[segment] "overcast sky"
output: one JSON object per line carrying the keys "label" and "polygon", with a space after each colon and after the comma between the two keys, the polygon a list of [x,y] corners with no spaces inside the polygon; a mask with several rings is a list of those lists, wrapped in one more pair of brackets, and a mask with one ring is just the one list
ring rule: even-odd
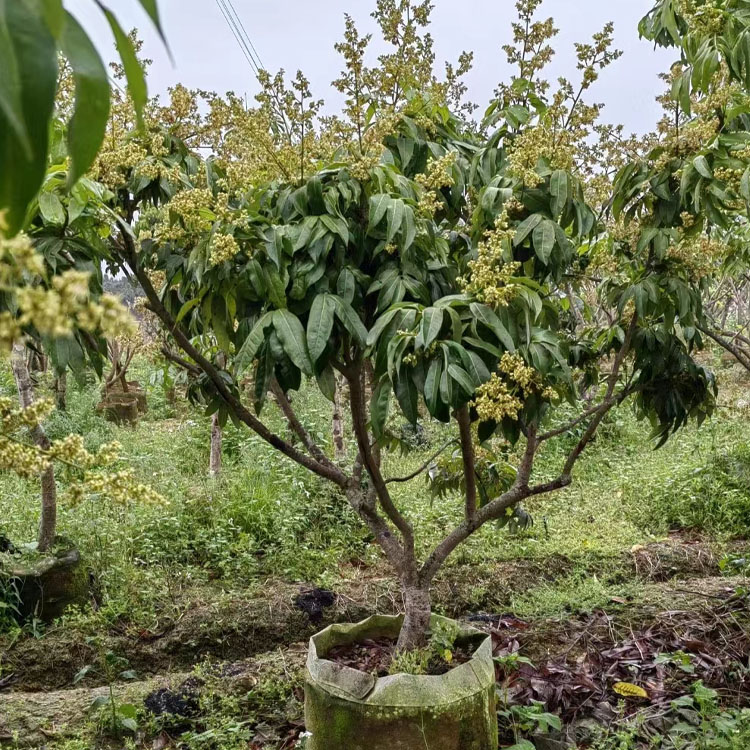
{"label": "overcast sky", "polygon": [[[660,113],[654,98],[662,90],[657,75],[668,68],[674,52],[653,49],[652,44],[638,39],[637,22],[652,4],[652,0],[546,0],[541,13],[554,16],[560,31],[555,46],[558,52],[550,75],[565,75],[577,81],[573,42],[586,41],[608,21],[614,21],[617,47],[626,53],[602,76],[591,98],[606,104],[604,121],[624,123],[628,130],[643,133],[652,129]],[[175,61],[172,65],[136,0],[107,0],[107,4],[117,13],[126,28],[138,27],[146,43],[146,55],[154,59],[150,80],[151,93],[160,93],[175,83],[220,92],[233,91],[253,97],[258,88],[250,68],[221,13],[216,0],[159,0],[164,26]],[[361,28],[372,29],[370,14],[375,0],[232,0],[264,66],[273,72],[282,67],[291,73],[301,68],[311,81],[314,94],[334,107],[338,99],[329,85],[341,69],[341,62],[332,45],[341,38],[345,11],[361,22]],[[462,49],[475,51],[475,66],[468,80],[471,98],[484,107],[498,81],[507,80],[509,71],[501,46],[510,40],[510,23],[514,16],[514,0],[434,0],[433,27],[438,60],[455,60]],[[64,0],[90,31],[104,54],[112,58],[111,36],[92,0]]]}

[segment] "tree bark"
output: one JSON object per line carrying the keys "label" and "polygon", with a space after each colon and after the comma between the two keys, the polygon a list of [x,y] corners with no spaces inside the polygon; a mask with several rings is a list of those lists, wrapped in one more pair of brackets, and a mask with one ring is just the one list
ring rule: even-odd
{"label": "tree bark", "polygon": [[55,378],[54,384],[55,400],[57,410],[65,412],[67,409],[67,373],[64,372]]}
{"label": "tree bark", "polygon": [[344,393],[345,381],[340,375],[336,374],[335,379],[335,386],[334,405],[332,419],[332,435],[334,451],[334,460],[341,463],[346,457],[346,448],[344,438],[344,424],[343,420],[344,408]]}
{"label": "tree bark", "polygon": [[397,644],[397,651],[408,651],[426,646],[427,636],[429,630],[431,614],[431,600],[429,588],[406,586],[404,590],[404,596],[405,616],[404,621]]}
{"label": "tree bark", "polygon": [[[57,499],[54,467],[52,465],[41,475],[41,492],[42,496],[40,521],[38,537],[38,551],[43,552],[47,551],[53,542],[56,535],[57,517]],[[12,357],[12,367],[22,407],[27,408],[33,404],[35,400],[33,386],[26,362],[26,351],[24,345],[14,343]],[[41,425],[37,425],[31,431],[32,438],[38,447],[47,451],[51,445],[50,441]]]}
{"label": "tree bark", "polygon": [[222,443],[223,433],[219,422],[218,411],[212,415],[211,432],[210,459],[209,476],[216,477],[221,473],[222,455]]}

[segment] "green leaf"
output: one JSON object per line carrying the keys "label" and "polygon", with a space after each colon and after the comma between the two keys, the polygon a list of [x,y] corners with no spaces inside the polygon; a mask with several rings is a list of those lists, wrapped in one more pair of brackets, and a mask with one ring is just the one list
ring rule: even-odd
{"label": "green leaf", "polygon": [[152,21],[160,35],[164,44],[168,47],[166,38],[162,26],[158,9],[157,0],[138,0]]}
{"label": "green leaf", "polygon": [[517,227],[513,242],[514,246],[519,246],[542,221],[544,217],[539,214],[532,214]]}
{"label": "green leaf", "polygon": [[272,323],[273,313],[268,312],[259,319],[244,342],[235,359],[235,364],[238,376],[242,374],[250,368],[266,338],[266,331]]}
{"label": "green leaf", "polygon": [[39,209],[45,222],[51,224],[58,226],[64,225],[66,220],[66,212],[62,203],[56,194],[51,192],[44,192],[39,195]]}
{"label": "green leaf", "polygon": [[555,223],[545,218],[533,231],[533,243],[535,253],[541,262],[548,266],[553,248],[556,242]]}
{"label": "green leaf", "polygon": [[0,77],[0,114],[3,118],[3,127],[11,128],[16,139],[22,146],[24,153],[30,157],[33,151],[26,129],[26,125],[21,96],[21,84],[18,63],[10,33],[7,3],[13,0],[0,0],[0,69],[2,73]]}
{"label": "green leaf", "polygon": [[121,717],[120,722],[121,726],[131,732],[136,732],[138,728],[136,720],[130,717]]}
{"label": "green leaf", "polygon": [[82,27],[70,13],[66,13],[65,25],[61,41],[62,52],[68,60],[72,68],[75,85],[75,100],[74,111],[68,126],[68,133],[67,137],[71,166],[68,177],[68,186],[72,187],[82,175],[86,173],[94,161],[104,138],[110,110],[110,87],[106,69],[96,49]]}
{"label": "green leaf", "polygon": [[476,388],[490,379],[490,374],[489,370],[484,362],[476,352],[468,351],[466,357],[462,359],[466,368],[474,383]]}
{"label": "green leaf", "polygon": [[740,188],[740,192],[742,196],[746,201],[750,202],[750,167],[748,167],[744,173],[741,181]]}
{"label": "green leaf", "polygon": [[442,373],[442,359],[436,358],[430,364],[425,381],[424,392],[425,402],[431,415],[436,415],[440,408],[440,381]]}
{"label": "green leaf", "polygon": [[371,428],[376,439],[380,439],[383,435],[388,415],[390,403],[390,397],[392,388],[391,383],[387,378],[383,378],[378,384],[373,392],[370,406]]}
{"label": "green leaf", "polygon": [[475,390],[475,387],[471,379],[465,370],[454,364],[450,364],[448,367],[448,372],[450,376],[461,388],[467,397],[471,397]]}
{"label": "green leaf", "polygon": [[320,220],[332,234],[334,234],[340,237],[344,244],[348,246],[349,240],[349,232],[347,224],[341,217],[324,214],[325,215],[320,216]]}
{"label": "green leaf", "polygon": [[344,327],[353,337],[360,347],[365,347],[367,343],[368,333],[364,325],[354,309],[350,304],[339,297],[333,297],[335,305],[335,309],[336,315]]}
{"label": "green leaf", "polygon": [[694,160],[693,164],[696,169],[701,176],[707,179],[713,179],[713,173],[705,156],[701,155]]}
{"label": "green leaf", "polygon": [[106,16],[113,33],[117,50],[120,56],[127,80],[128,90],[136,111],[139,127],[143,127],[143,112],[147,102],[147,85],[144,71],[139,61],[131,39],[123,30],[114,14],[108,9],[99,3],[100,7]]}
{"label": "green leaf", "polygon": [[268,266],[262,266],[262,276],[267,288],[268,298],[272,304],[278,308],[285,308],[287,304],[286,297],[286,285],[276,269]]}
{"label": "green leaf", "polygon": [[421,324],[422,334],[424,342],[424,349],[428,348],[437,338],[443,325],[444,315],[444,310],[437,308],[431,307],[424,310]]}
{"label": "green leaf", "polygon": [[399,309],[391,309],[380,316],[373,327],[368,334],[366,342],[367,346],[373,346],[394,317],[401,312]]}
{"label": "green leaf", "polygon": [[392,199],[388,194],[378,194],[371,197],[369,201],[369,229],[371,230],[378,226],[380,222],[386,214],[389,205]]}
{"label": "green leaf", "polygon": [[352,271],[348,267],[344,267],[339,275],[337,282],[337,294],[346,301],[351,304],[353,302],[356,290],[356,280]]}
{"label": "green leaf", "polygon": [[58,40],[62,33],[65,23],[65,11],[61,0],[41,0],[45,22],[51,34]]}
{"label": "green leaf", "polygon": [[511,352],[515,351],[515,344],[508,331],[497,316],[492,309],[485,305],[478,303],[471,303],[470,309],[475,318],[492,331],[507,350]]}
{"label": "green leaf", "polygon": [[408,374],[400,374],[395,383],[395,391],[396,397],[404,415],[411,424],[416,424],[418,417],[418,395],[416,386]]}
{"label": "green leaf", "polygon": [[219,295],[213,295],[211,302],[211,327],[215,335],[220,350],[226,352],[230,349],[229,325],[232,325],[233,321],[228,320],[228,313],[225,298]]}
{"label": "green leaf", "polygon": [[334,323],[335,301],[330,295],[322,294],[316,297],[311,308],[307,329],[307,344],[313,362],[317,362],[323,353],[329,341]]}
{"label": "green leaf", "polygon": [[94,711],[100,710],[109,705],[110,701],[109,696],[105,695],[97,696],[91,704],[90,709]]}
{"label": "green leaf", "polygon": [[196,307],[201,304],[202,298],[198,297],[184,303],[179,312],[175,320],[175,323],[178,324],[183,320],[188,313]]}
{"label": "green leaf", "polygon": [[550,180],[551,206],[552,213],[555,218],[558,219],[565,209],[569,198],[570,183],[568,173],[563,170],[556,170],[552,175]]}
{"label": "green leaf", "polygon": [[387,216],[387,234],[386,241],[391,242],[399,231],[404,220],[405,214],[405,205],[402,199],[393,199],[388,207]]}
{"label": "green leaf", "polygon": [[72,684],[77,684],[87,676],[93,669],[93,665],[86,665],[77,672],[73,678]]}
{"label": "green leaf", "polygon": [[317,383],[322,393],[332,404],[335,400],[336,380],[334,371],[332,367],[329,365],[324,368],[320,374],[316,376]]}
{"label": "green leaf", "polygon": [[23,225],[28,205],[35,197],[45,177],[49,139],[49,124],[52,116],[57,85],[58,69],[56,42],[40,14],[30,8],[29,3],[18,0],[0,0],[0,211],[7,210],[6,217],[9,236],[14,235]]}
{"label": "green leaf", "polygon": [[305,332],[302,325],[297,316],[287,309],[273,312],[273,326],[286,354],[291,360],[305,375],[313,375],[313,367],[307,347]]}
{"label": "green leaf", "polygon": [[413,244],[417,233],[414,211],[409,205],[406,209],[404,224],[404,234],[403,249],[406,250]]}

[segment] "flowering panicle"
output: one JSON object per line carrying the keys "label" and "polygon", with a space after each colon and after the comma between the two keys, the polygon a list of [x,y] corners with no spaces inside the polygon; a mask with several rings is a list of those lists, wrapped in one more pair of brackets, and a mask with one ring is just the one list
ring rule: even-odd
{"label": "flowering panicle", "polygon": [[41,285],[46,277],[43,260],[34,250],[28,237],[20,235],[12,239],[0,238],[0,290],[15,297],[18,310],[15,315],[7,311],[0,313],[0,343],[7,348],[22,337],[24,326],[32,326],[42,335],[54,337],[70,336],[77,329],[109,335],[132,329],[135,325],[127,310],[115,296],[105,294],[95,300],[91,297],[89,287],[90,274],[72,270],[53,276],[48,286]]}
{"label": "flowering panicle", "polygon": [[456,162],[457,155],[456,151],[449,151],[442,157],[430,160],[428,164],[426,173],[417,175],[415,179],[422,189],[418,205],[418,211],[423,215],[429,217],[433,216],[441,206],[441,202],[439,198],[439,192],[441,188],[452,186],[455,182],[453,175],[453,168]]}
{"label": "flowering panicle", "polygon": [[502,213],[498,217],[494,228],[486,233],[484,240],[478,244],[476,260],[469,262],[469,277],[460,280],[463,290],[494,308],[507,306],[514,295],[513,278],[520,268],[520,264],[507,259],[512,256],[510,249],[515,230],[509,226],[509,213],[519,205],[512,200],[507,202]]}
{"label": "flowering panicle", "polygon": [[492,421],[500,422],[504,419],[509,418],[515,421],[523,407],[523,401],[529,394],[536,393],[547,399],[553,399],[557,395],[554,389],[544,386],[541,376],[536,370],[528,365],[519,355],[506,352],[499,363],[497,372],[492,375],[489,381],[479,386],[475,400],[473,404],[481,422]]}
{"label": "flowering panicle", "polygon": [[87,497],[95,496],[105,498],[111,502],[123,504],[130,502],[163,503],[163,498],[151,488],[137,481],[134,472],[130,469],[114,471],[110,468],[120,460],[121,445],[116,442],[104,444],[95,452],[86,450],[82,435],[72,434],[52,442],[46,449],[27,442],[17,434],[22,430],[33,429],[41,424],[55,408],[51,399],[39,399],[28,407],[22,409],[10,398],[0,396],[0,469],[12,471],[23,478],[34,478],[48,469],[53,463],[60,463],[71,469],[72,481],[66,492],[69,499],[73,504]]}

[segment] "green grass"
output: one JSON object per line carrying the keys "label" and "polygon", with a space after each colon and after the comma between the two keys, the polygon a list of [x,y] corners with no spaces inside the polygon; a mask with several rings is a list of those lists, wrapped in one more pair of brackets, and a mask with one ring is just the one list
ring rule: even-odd
{"label": "green grass", "polygon": [[[60,504],[60,532],[76,541],[96,575],[103,594],[103,607],[95,618],[126,619],[150,626],[185,606],[183,592],[210,582],[226,590],[260,588],[269,576],[333,587],[351,560],[377,562],[379,553],[345,501],[323,482],[282,457],[251,432],[227,425],[224,442],[224,472],[218,481],[207,477],[210,419],[184,402],[170,406],[159,387],[148,387],[150,410],[136,428],[112,426],[96,413],[99,386],[71,384],[68,412],[54,414],[46,427],[53,438],[79,431],[91,449],[116,438],[123,446],[123,460],[168,501],[165,506],[109,506],[93,498],[76,507]],[[618,592],[617,585],[585,577],[591,561],[614,561],[633,546],[664,537],[671,527],[681,526],[699,530],[718,541],[732,534],[745,535],[750,524],[750,453],[743,417],[727,411],[700,429],[691,426],[677,434],[664,448],[654,452],[645,427],[625,407],[603,425],[599,436],[580,462],[570,489],[528,503],[536,525],[517,535],[489,524],[450,559],[450,566],[480,566],[493,562],[527,559],[541,561],[562,555],[577,565],[568,579],[521,592],[513,599],[519,611],[530,614],[562,611],[577,601],[590,607]],[[423,475],[409,483],[393,485],[395,499],[416,526],[421,555],[425,555],[460,519],[462,505],[455,497],[431,498]],[[0,532],[18,541],[33,540],[37,521],[38,484],[5,472],[0,478]],[[405,455],[390,454],[385,464],[388,475],[409,474],[451,435],[444,425],[425,423],[425,445]],[[316,391],[307,388],[294,399],[305,423],[324,445],[330,442],[330,406]],[[555,475],[573,438],[564,438],[547,445],[534,471],[540,481]],[[266,412],[274,430],[288,437],[288,430],[278,410],[270,403]],[[0,368],[0,392],[13,393],[13,383],[7,368]],[[135,375],[144,384],[151,378],[147,363],[140,362]]]}
{"label": "green grass", "polygon": [[[238,594],[262,596],[275,579],[333,587],[387,575],[379,550],[344,501],[331,487],[285,459],[249,431],[228,425],[224,433],[224,471],[218,480],[208,478],[210,419],[184,401],[168,404],[160,387],[147,385],[149,411],[136,428],[114,426],[97,415],[98,384],[70,385],[68,412],[54,414],[46,426],[51,437],[80,432],[90,449],[115,439],[123,445],[123,461],[165,498],[167,504],[111,506],[92,498],[75,508],[61,501],[59,532],[74,539],[95,575],[101,592],[102,608],[66,616],[62,625],[82,640],[111,630],[158,631],[209,596],[220,602]],[[664,538],[674,528],[688,529],[718,547],[732,536],[747,536],[750,525],[750,454],[745,414],[725,409],[700,429],[691,425],[655,452],[646,427],[625,407],[603,424],[599,435],[578,465],[571,488],[527,503],[536,524],[518,535],[489,524],[457,551],[438,585],[450,593],[458,583],[464,610],[505,611],[505,606],[523,618],[572,616],[612,605],[612,597],[637,602],[641,586],[622,566],[630,548]],[[244,696],[208,690],[201,700],[201,727],[181,739],[186,747],[245,747],[258,720],[282,723],[293,686],[270,676]],[[393,485],[394,498],[416,527],[420,554],[424,555],[461,519],[462,503],[454,496],[432,498],[423,475],[409,483]],[[6,472],[0,475],[0,531],[20,543],[34,539],[38,515],[39,485]],[[412,472],[452,435],[445,426],[427,421],[424,426],[424,444],[406,454],[389,454],[385,466],[387,475],[398,476]],[[306,427],[330,450],[330,405],[310,387],[293,398]],[[547,444],[535,468],[534,482],[555,476],[574,437]],[[598,740],[597,750],[630,750],[638,747],[638,727],[627,719]],[[746,713],[722,717],[738,730],[728,743],[694,745],[707,750],[744,747],[749,743]],[[264,415],[277,433],[291,437],[280,413],[271,403]],[[15,388],[7,367],[0,366],[0,393],[12,394]],[[135,376],[146,385],[152,376],[147,363],[139,361]],[[55,746],[71,750],[91,746],[89,737]],[[16,629],[0,639],[0,647],[24,635]],[[749,384],[733,383],[731,396],[743,395]],[[503,581],[493,579],[493,570],[503,570]],[[43,393],[51,383],[43,377],[39,390]],[[59,485],[64,490],[66,475],[58,473]]]}

